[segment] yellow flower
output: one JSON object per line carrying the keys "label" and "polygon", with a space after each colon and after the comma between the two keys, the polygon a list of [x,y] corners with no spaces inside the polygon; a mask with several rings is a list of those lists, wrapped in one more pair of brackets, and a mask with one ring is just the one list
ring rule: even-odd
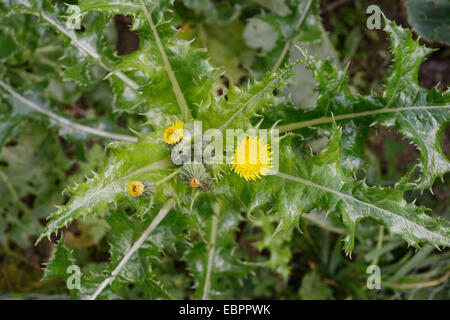
{"label": "yellow flower", "polygon": [[245,137],[238,145],[236,149],[235,148],[233,167],[234,171],[247,181],[251,180],[255,180],[263,175],[267,174],[272,166],[272,154],[270,150],[270,146],[265,143],[258,137]]}
{"label": "yellow flower", "polygon": [[134,197],[142,195],[144,191],[145,187],[144,183],[143,183],[140,181],[133,181],[128,185],[129,193],[130,195]]}
{"label": "yellow flower", "polygon": [[171,145],[173,145],[179,142],[183,137],[183,122],[177,121],[173,123],[171,123],[173,124],[164,130],[163,134],[163,138],[165,143]]}

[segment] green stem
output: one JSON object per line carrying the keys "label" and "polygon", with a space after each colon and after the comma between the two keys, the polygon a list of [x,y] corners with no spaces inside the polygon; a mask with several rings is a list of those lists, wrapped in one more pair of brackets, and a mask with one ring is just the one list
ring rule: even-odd
{"label": "green stem", "polygon": [[310,10],[313,0],[309,0],[302,14],[294,28],[294,31],[285,44],[281,53],[278,59],[273,67],[271,71],[273,74],[279,68],[281,64],[284,60],[287,53],[296,37],[296,32],[300,29],[304,22]]}
{"label": "green stem", "polygon": [[153,22],[152,18],[147,9],[143,1],[144,0],[140,0],[140,3],[145,15],[149,25],[155,38],[156,43],[161,55],[167,73],[172,85],[172,88],[178,103],[184,120],[187,121],[191,119],[191,114],[184,96],[171,66],[168,58],[155,26]]}
{"label": "green stem", "polygon": [[166,182],[174,177],[180,172],[181,168],[180,168],[176,170],[169,175],[155,183],[156,187],[157,186],[165,182]]}
{"label": "green stem", "polygon": [[405,111],[418,110],[426,110],[445,109],[449,109],[450,105],[446,105],[442,106],[417,106],[398,108],[384,109],[386,108],[374,110],[356,113],[345,114],[332,117],[325,117],[304,121],[289,124],[280,126],[276,128],[281,133],[298,129],[306,127],[310,127],[315,125],[319,125],[333,122],[334,121],[339,121],[369,116],[380,114],[389,113],[401,112]]}
{"label": "green stem", "polygon": [[219,210],[214,210],[216,211],[212,218],[212,222],[210,238],[209,244],[208,255],[208,259],[205,280],[203,291],[202,300],[206,300],[208,297],[209,292],[210,288],[210,280],[213,262],[214,258],[215,250],[215,246],[216,242],[218,225],[220,212]]}
{"label": "green stem", "polygon": [[382,247],[384,235],[384,226],[380,226],[379,231],[377,242],[376,251],[377,252],[371,263],[371,265],[377,265],[379,260],[380,252],[380,251]]}

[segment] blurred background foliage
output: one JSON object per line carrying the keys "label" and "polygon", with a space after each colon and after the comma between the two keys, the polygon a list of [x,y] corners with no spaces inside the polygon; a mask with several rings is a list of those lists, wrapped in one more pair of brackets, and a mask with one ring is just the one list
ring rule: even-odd
{"label": "blurred background foliage", "polygon": [[[244,260],[260,266],[243,280],[243,289],[232,282],[226,284],[225,298],[256,299],[450,299],[450,250],[438,252],[426,246],[420,251],[407,247],[401,239],[387,236],[375,224],[365,223],[358,226],[356,246],[351,257],[347,257],[341,252],[343,230],[331,225],[315,212],[303,215],[298,231],[300,236],[286,235],[270,238],[279,222],[259,211],[252,216],[252,225],[242,219],[234,235]],[[51,280],[42,281],[42,266],[52,253],[57,238],[62,236],[81,266],[99,270],[109,260],[107,232],[109,224],[101,217],[93,217],[73,222],[51,241],[44,240],[34,247],[35,238],[42,232],[46,216],[54,210],[54,206],[66,203],[69,199],[60,192],[66,187],[82,181],[92,171],[97,171],[105,159],[105,142],[100,139],[78,136],[76,132],[64,132],[55,125],[17,108],[14,125],[2,118],[7,105],[0,95],[0,130],[10,134],[0,145],[0,298],[49,299],[70,298],[63,281]],[[86,65],[85,75],[79,70],[61,69],[59,63],[72,57],[66,44],[54,31],[39,24],[33,15],[15,15],[0,21],[0,76],[9,78],[12,85],[27,85],[35,101],[45,101],[53,111],[66,115],[90,126],[123,133],[129,127],[145,126],[145,116],[114,111],[111,107],[115,94],[102,79],[107,72],[96,65]],[[207,48],[213,65],[222,76],[214,86],[215,95],[223,95],[230,83],[245,87],[249,79],[261,78],[267,66],[273,65],[290,31],[285,29],[298,13],[293,11],[288,0],[176,0],[173,19],[183,39],[192,39],[195,46]],[[338,65],[348,68],[350,86],[360,93],[380,92],[391,61],[386,36],[381,30],[369,30],[366,26],[366,8],[372,4],[378,4],[388,18],[408,28],[407,1],[324,0],[315,8],[322,22],[306,21],[305,31],[296,44],[323,58],[329,57]],[[419,154],[414,146],[405,141],[399,132],[381,127],[374,127],[365,145],[369,154],[370,170],[364,174],[370,185],[393,185],[414,166]],[[83,22],[83,28],[89,29],[89,24],[100,24],[105,28],[101,40],[104,44],[103,57],[128,54],[139,48],[138,37],[130,28],[131,17],[116,16],[113,21],[105,21],[101,15],[89,15]],[[193,281],[184,263],[175,259],[169,251],[154,268],[162,275],[161,281],[171,297],[179,299],[193,298]],[[427,89],[439,84],[442,90],[450,84],[450,48],[443,43],[422,41],[436,50],[420,68],[419,83]],[[448,176],[435,183],[431,190],[420,193],[409,192],[408,197],[430,208],[443,218],[450,219],[450,181]],[[315,85],[310,72],[302,65],[298,65],[292,86],[285,89],[296,103],[308,108],[315,102]],[[366,269],[369,264],[380,264],[382,272],[382,290],[368,290]],[[448,158],[450,153],[450,129],[447,125],[441,144]],[[123,296],[130,299],[143,297],[141,291],[131,285]],[[62,79],[72,76],[75,81],[67,82]],[[293,50],[290,59],[299,58]],[[64,1],[73,5],[77,1]]]}

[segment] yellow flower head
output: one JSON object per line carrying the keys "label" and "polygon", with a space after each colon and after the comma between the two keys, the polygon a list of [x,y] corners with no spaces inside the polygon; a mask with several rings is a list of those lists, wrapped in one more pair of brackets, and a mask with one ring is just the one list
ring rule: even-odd
{"label": "yellow flower head", "polygon": [[134,197],[142,195],[144,191],[145,187],[145,185],[140,181],[133,181],[128,185],[129,193],[130,195]]}
{"label": "yellow flower head", "polygon": [[272,154],[270,150],[270,146],[265,143],[258,137],[245,137],[238,145],[236,149],[235,148],[233,167],[234,171],[246,180],[255,180],[268,173],[272,167]]}
{"label": "yellow flower head", "polygon": [[173,124],[164,130],[163,134],[163,138],[165,143],[171,145],[173,145],[179,142],[183,137],[183,122],[177,121],[173,123],[171,123]]}

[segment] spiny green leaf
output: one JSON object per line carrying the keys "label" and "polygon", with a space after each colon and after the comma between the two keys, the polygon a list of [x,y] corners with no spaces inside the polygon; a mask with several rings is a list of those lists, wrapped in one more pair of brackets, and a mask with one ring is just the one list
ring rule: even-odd
{"label": "spiny green leaf", "polygon": [[[141,7],[129,1],[122,1],[118,3],[110,3],[106,1],[80,1],[80,6],[83,12],[97,10],[115,14],[132,15],[134,19],[133,30],[139,31],[140,39],[140,49],[133,53],[122,58],[120,62],[113,68],[112,74],[122,71],[128,75],[143,88],[143,97],[151,103],[147,106],[149,123],[155,126],[168,125],[167,115],[174,114],[178,108],[184,109],[180,104],[180,100],[185,99],[191,114],[196,114],[197,104],[208,97],[211,92],[213,68],[209,65],[206,52],[201,49],[193,48],[188,41],[177,39],[177,31],[163,18],[172,1],[146,1],[147,8],[154,20],[155,29],[151,28],[147,23]],[[134,107],[143,103],[142,96],[127,93],[122,87],[117,87],[112,83],[117,95],[116,101],[123,102],[118,108],[124,108]],[[160,109],[166,113],[163,117],[163,122],[155,121],[155,109]],[[182,92],[178,92],[170,73],[173,72],[176,82]],[[164,59],[163,55],[167,55],[168,65]],[[156,117],[161,118],[161,111]]]}
{"label": "spiny green leaf", "polygon": [[65,280],[72,274],[68,270],[69,266],[76,265],[71,251],[64,243],[63,236],[57,243],[54,253],[53,251],[53,258],[49,262],[45,264],[43,279],[59,278]]}
{"label": "spiny green leaf", "polygon": [[265,213],[260,210],[255,214],[251,214],[251,223],[254,227],[261,228],[263,231],[264,236],[260,241],[255,242],[254,247],[261,251],[267,248],[270,252],[270,258],[266,261],[267,266],[274,270],[279,274],[283,276],[286,281],[289,277],[291,270],[290,262],[292,257],[292,253],[289,244],[293,236],[293,228],[286,228],[282,235],[278,233],[277,227],[282,219],[283,219],[278,212],[273,213],[271,212]]}
{"label": "spiny green leaf", "polygon": [[261,107],[269,109],[271,105],[274,105],[276,100],[274,94],[274,90],[284,86],[289,78],[293,75],[292,68],[297,63],[293,63],[280,70],[280,71],[272,74],[268,74],[263,80],[255,82],[245,90],[230,84],[230,89],[226,92],[226,96],[222,96],[214,98],[200,106],[197,119],[202,120],[204,129],[213,128],[218,128],[222,129],[229,128],[246,128],[249,124],[249,118],[253,116]]}
{"label": "spiny green leaf", "polygon": [[[138,180],[143,181],[147,179],[155,181],[160,179],[162,172],[167,173],[167,169],[170,165],[170,158],[168,158],[168,151],[161,141],[162,139],[152,134],[152,136],[141,136],[138,143],[110,144],[109,149],[112,154],[108,165],[100,174],[94,173],[93,177],[89,178],[87,182],[80,184],[66,190],[65,192],[69,194],[71,198],[68,204],[60,208],[49,216],[49,221],[44,232],[41,236],[38,241],[44,237],[50,235],[76,218],[90,214],[102,214],[110,204],[116,204],[120,201],[130,199],[128,195],[128,185],[131,181]],[[141,210],[145,209],[145,199],[139,198],[137,206]]]}
{"label": "spiny green leaf", "polygon": [[418,86],[418,72],[421,65],[425,60],[427,55],[429,55],[433,50],[420,45],[418,41],[415,41],[412,37],[412,31],[396,25],[395,22],[385,19],[386,25],[384,30],[388,33],[391,45],[391,49],[394,56],[391,74],[390,74],[384,95],[387,101],[387,107],[411,106],[415,104],[419,94],[427,91]]}
{"label": "spiny green leaf", "polygon": [[[176,212],[168,213],[176,216],[166,220],[155,230],[139,249],[135,252],[127,263],[121,270],[111,285],[113,289],[117,291],[118,287],[130,284],[136,284],[148,299],[155,299],[160,298],[169,299],[170,296],[158,281],[153,266],[159,264],[159,254],[164,250],[169,249],[173,249],[176,242],[183,238],[182,233],[182,229],[184,224],[182,215],[178,216]],[[153,215],[148,215],[142,221],[135,216],[133,217],[127,216],[122,210],[116,210],[111,212],[105,217],[111,229],[111,231],[108,237],[110,244],[110,273],[117,266],[124,257],[127,252],[150,224],[154,217]],[[107,291],[99,296],[108,297]]]}
{"label": "spiny green leaf", "polygon": [[391,75],[388,82],[384,96],[387,102],[387,107],[437,106],[446,105],[446,109],[435,109],[427,108],[391,114],[387,119],[383,119],[382,123],[388,127],[397,127],[403,135],[415,144],[420,152],[420,163],[422,175],[415,183],[419,189],[430,188],[436,179],[441,177],[450,170],[450,162],[443,153],[440,144],[441,133],[450,120],[450,89],[444,93],[440,93],[437,88],[429,90],[420,87],[417,80],[419,67],[426,57],[432,50],[422,46],[412,39],[412,31],[398,26],[393,22],[387,20],[385,29],[389,34],[394,54],[394,63]]}
{"label": "spiny green leaf", "polygon": [[[345,72],[336,70],[329,61],[323,62],[306,54],[306,63],[312,70],[318,84],[319,98],[315,109],[305,112],[298,110],[287,102],[285,109],[279,109],[279,117],[303,119],[294,126],[287,125],[279,127],[282,131],[290,129],[302,128],[325,124],[320,128],[329,134],[333,116],[343,127],[343,156],[341,160],[344,168],[352,172],[364,167],[363,143],[367,139],[369,127],[377,123],[390,128],[397,128],[410,142],[415,144],[420,152],[419,165],[421,169],[421,176],[407,187],[423,190],[431,187],[436,178],[442,177],[450,168],[450,163],[442,151],[440,144],[440,137],[445,126],[450,120],[450,91],[442,93],[435,88],[430,90],[422,88],[417,84],[418,70],[425,58],[431,51],[412,39],[412,32],[397,26],[393,22],[386,20],[386,31],[390,37],[394,55],[394,64],[383,97],[373,94],[364,97],[352,94],[348,88],[346,82],[347,77]],[[275,120],[273,115],[267,115]]]}
{"label": "spiny green leaf", "polygon": [[[285,150],[281,154],[287,158],[282,158],[280,171],[290,172],[289,176],[279,172],[278,175],[301,185],[295,193],[298,198],[287,204],[282,214],[286,216],[289,223],[289,210],[295,214],[306,212],[316,209],[323,210],[328,213],[335,211],[341,215],[343,223],[349,230],[349,234],[345,239],[345,249],[349,254],[353,248],[357,222],[368,219],[384,225],[393,234],[398,234],[410,245],[418,248],[420,243],[429,243],[437,247],[450,245],[450,227],[444,222],[425,214],[425,208],[416,206],[412,203],[407,203],[404,198],[404,190],[392,188],[369,187],[362,181],[356,181],[352,178],[345,175],[340,167],[340,148],[341,130],[335,128],[327,148],[317,156],[304,160],[296,157],[290,143],[284,145]],[[291,189],[289,195],[295,192]],[[298,177],[293,179],[292,175]]]}
{"label": "spiny green leaf", "polygon": [[[136,96],[131,92],[126,91],[121,93],[121,99],[128,101],[128,107],[134,107],[145,101],[149,101],[144,113],[155,128],[167,127],[180,113],[176,98],[172,89],[172,85],[164,68],[160,54],[156,46],[144,39],[140,49],[122,58],[120,62],[115,66],[113,72],[121,71],[133,78],[142,88],[142,96]],[[206,60],[207,56],[203,50],[192,48],[188,42],[176,39],[174,33],[171,40],[163,38],[168,47],[167,54],[173,70],[192,113],[196,115],[197,104],[211,95],[212,73],[212,68]],[[168,24],[158,26],[159,31],[162,27],[171,28]]]}
{"label": "spiny green leaf", "polygon": [[[171,299],[169,295],[157,279],[152,267],[159,264],[159,252],[166,248],[172,248],[176,240],[167,237],[168,232],[172,232],[174,238],[181,237],[181,229],[184,224],[176,219],[172,219],[172,223],[164,223],[161,230],[151,235],[120,271],[111,284],[106,287],[98,298],[113,299],[120,297],[124,289],[129,290],[128,284],[136,285],[147,299]],[[89,267],[81,269],[80,288],[76,290],[71,290],[73,297],[80,299],[89,299],[99,286],[109,275],[124,257],[127,252],[151,222],[153,217],[149,215],[143,220],[136,217],[129,217],[121,209],[107,213],[106,220],[111,228],[108,237],[110,245],[110,262],[107,268],[99,272]],[[70,249],[65,245],[62,237],[58,242],[53,259],[45,266],[44,279],[59,278],[67,280],[71,273],[66,271],[68,267],[76,264]],[[160,233],[164,233],[165,237],[161,240]]]}

